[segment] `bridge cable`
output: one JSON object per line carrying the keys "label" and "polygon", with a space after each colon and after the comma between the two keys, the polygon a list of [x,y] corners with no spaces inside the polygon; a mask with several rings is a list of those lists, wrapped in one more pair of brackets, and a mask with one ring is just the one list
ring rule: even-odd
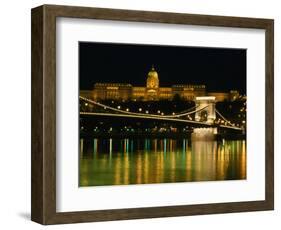
{"label": "bridge cable", "polygon": [[229,121],[216,109],[215,110],[215,111],[225,122],[230,124],[232,126],[236,126],[233,124]]}
{"label": "bridge cable", "polygon": [[[209,105],[206,106],[197,110],[196,110],[189,112],[181,113],[173,115],[157,115],[153,114],[139,113],[131,112],[118,109],[115,108],[110,106],[106,105],[103,104],[89,99],[81,96],[78,97],[83,100],[96,105],[105,108],[103,109],[108,109],[112,110],[116,112],[133,115],[142,115],[154,117],[158,117],[169,118],[186,116],[200,111],[206,109]],[[199,108],[197,107],[192,107],[195,108]]]}

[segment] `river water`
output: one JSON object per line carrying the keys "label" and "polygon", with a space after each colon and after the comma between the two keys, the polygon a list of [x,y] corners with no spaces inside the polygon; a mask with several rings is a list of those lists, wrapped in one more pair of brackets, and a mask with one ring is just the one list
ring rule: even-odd
{"label": "river water", "polygon": [[149,138],[145,139],[107,139],[97,138],[95,139],[80,139],[79,185],[82,186],[120,185],[182,182],[205,181],[230,180],[235,180],[246,179],[246,140],[216,141],[192,141],[188,139],[155,139]]}

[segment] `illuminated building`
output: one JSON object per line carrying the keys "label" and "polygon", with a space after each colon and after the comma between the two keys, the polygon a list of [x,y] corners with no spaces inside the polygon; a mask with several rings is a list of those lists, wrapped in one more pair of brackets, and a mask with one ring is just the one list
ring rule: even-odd
{"label": "illuminated building", "polygon": [[238,99],[240,95],[239,96],[239,92],[235,90],[231,90],[230,93],[230,100],[234,101],[234,100]]}
{"label": "illuminated building", "polygon": [[176,84],[169,87],[160,87],[160,83],[158,74],[153,65],[151,69],[148,73],[146,79],[146,86],[144,87],[134,86],[130,84],[118,83],[95,83],[93,90],[80,90],[80,95],[89,98],[93,99],[97,101],[104,100],[121,100],[128,101],[126,100],[143,101],[172,100],[176,97],[186,100],[193,100],[197,97],[209,95],[210,96],[215,96],[217,101],[223,101],[229,99],[229,93],[207,93],[205,85],[185,84]]}
{"label": "illuminated building", "polygon": [[230,93],[218,92],[208,92],[208,96],[212,96],[215,97],[216,101],[222,102],[220,101],[226,101],[230,99]]}

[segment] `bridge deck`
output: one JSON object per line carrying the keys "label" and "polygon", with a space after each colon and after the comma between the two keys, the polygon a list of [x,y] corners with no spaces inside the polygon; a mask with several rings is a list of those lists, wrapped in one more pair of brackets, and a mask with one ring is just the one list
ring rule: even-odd
{"label": "bridge deck", "polygon": [[149,115],[145,115],[141,114],[137,115],[123,114],[105,113],[86,112],[80,112],[80,115],[93,116],[102,116],[117,117],[121,117],[136,118],[145,119],[160,120],[167,121],[180,122],[190,124],[194,124],[201,127],[218,127],[236,130],[242,130],[241,128],[233,126],[221,125],[217,125],[209,124],[204,122],[200,122],[191,120],[180,119],[176,118],[170,118],[153,115],[154,116]]}

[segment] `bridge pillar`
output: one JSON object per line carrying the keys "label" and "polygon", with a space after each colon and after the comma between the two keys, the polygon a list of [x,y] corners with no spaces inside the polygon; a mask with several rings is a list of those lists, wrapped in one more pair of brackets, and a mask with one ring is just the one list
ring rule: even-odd
{"label": "bridge pillar", "polygon": [[196,110],[200,110],[195,113],[195,121],[204,122],[205,122],[208,124],[213,124],[215,119],[216,119],[215,104],[216,103],[215,98],[214,96],[206,96],[202,97],[196,97],[195,102],[196,106]]}

